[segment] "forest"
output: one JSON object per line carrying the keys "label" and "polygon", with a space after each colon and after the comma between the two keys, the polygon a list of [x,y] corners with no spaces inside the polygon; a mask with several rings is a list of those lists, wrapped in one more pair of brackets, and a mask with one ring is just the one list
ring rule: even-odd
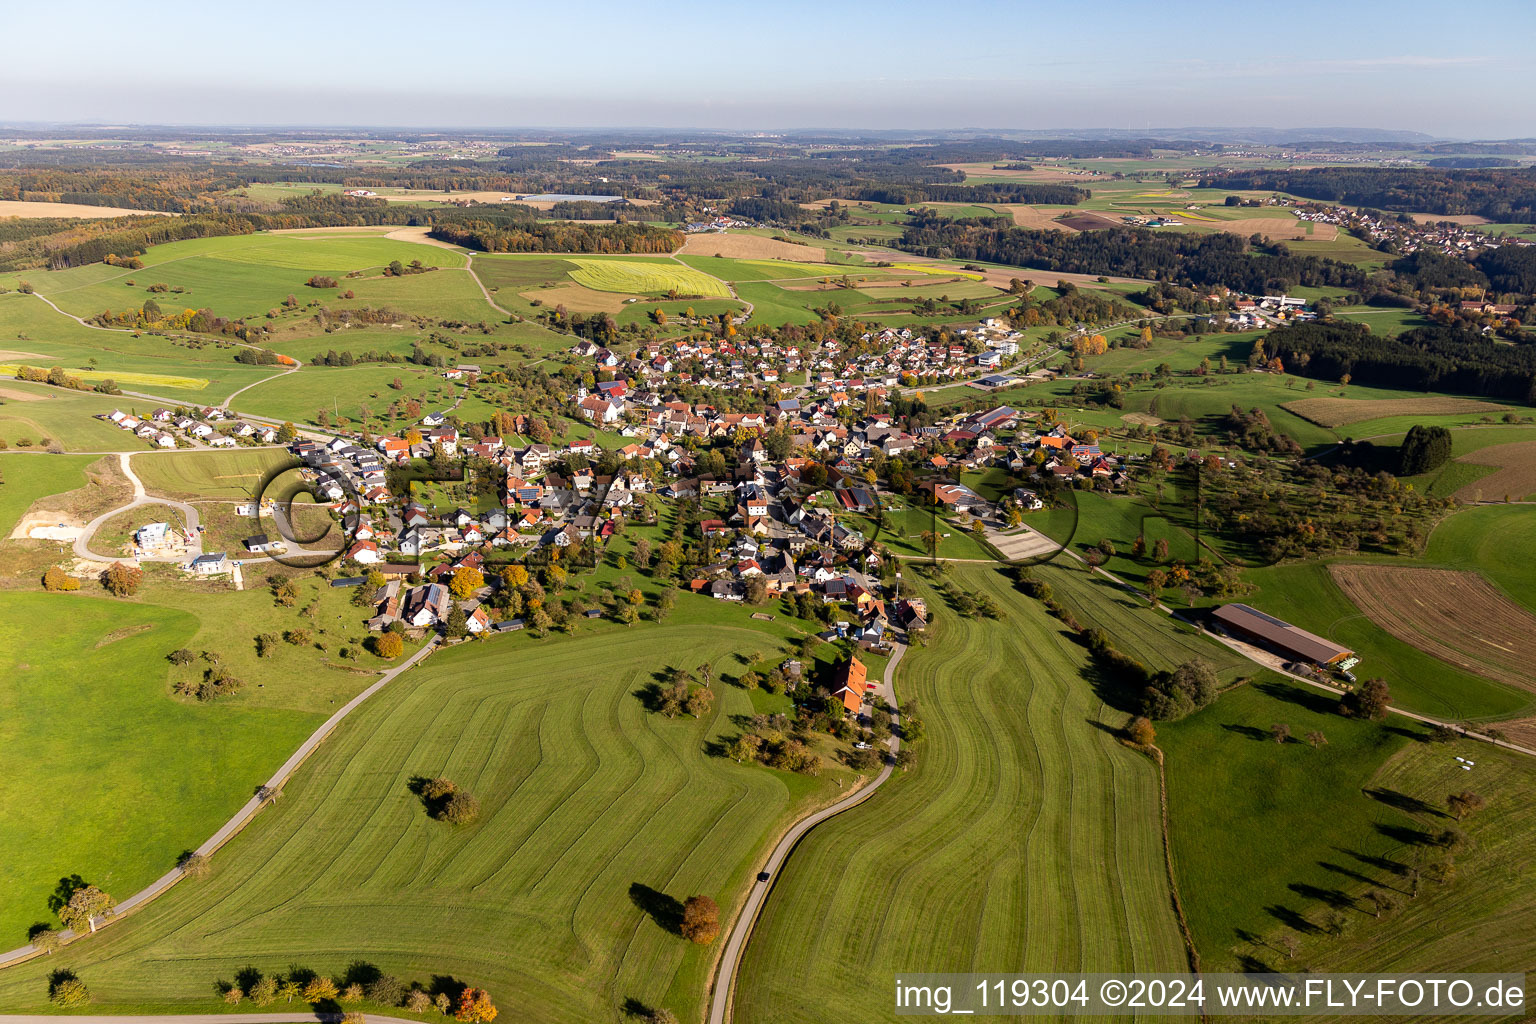
{"label": "forest", "polygon": [[1414,212],[1449,216],[1478,215],[1495,222],[1536,223],[1536,169],[1454,169],[1325,167],[1302,169],[1266,169],[1228,172],[1201,179],[1200,187],[1233,190],[1281,191],[1310,199],[1396,212]]}
{"label": "forest", "polygon": [[515,225],[499,225],[483,219],[434,224],[429,233],[433,238],[486,252],[637,253],[670,253],[682,245],[684,238],[681,232],[642,224],[612,223],[533,222]]}
{"label": "forest", "polygon": [[896,244],[898,248],[926,256],[986,261],[1058,272],[1135,277],[1201,287],[1224,286],[1235,290],[1260,294],[1301,286],[1364,287],[1367,275],[1360,268],[1332,260],[1291,254],[1282,244],[1256,249],[1239,236],[1223,233],[1209,235],[1162,233],[1136,228],[1113,228],[1070,234],[1057,231],[994,226],[992,222],[943,219],[918,211]]}
{"label": "forest", "polygon": [[1376,387],[1461,393],[1526,402],[1536,401],[1536,344],[1513,345],[1491,341],[1478,332],[1453,326],[1435,326],[1412,329],[1392,338],[1374,335],[1366,325],[1355,322],[1310,322],[1272,331],[1265,340],[1266,348],[1281,361],[1287,372],[1322,380],[1352,382]]}

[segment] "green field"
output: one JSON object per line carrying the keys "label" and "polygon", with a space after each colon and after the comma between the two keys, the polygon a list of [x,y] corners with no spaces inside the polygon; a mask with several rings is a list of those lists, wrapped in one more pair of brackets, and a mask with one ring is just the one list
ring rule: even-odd
{"label": "green field", "polygon": [[658,294],[674,291],[684,295],[727,298],[731,295],[729,285],[705,273],[670,261],[606,260],[583,258],[573,258],[568,261],[577,268],[569,274],[576,282],[596,290],[634,294]]}
{"label": "green field", "polygon": [[[330,415],[357,419],[365,405],[374,416],[382,416],[390,403],[417,399],[425,412],[447,410],[462,389],[434,373],[404,364],[364,364],[350,367],[307,367],[295,372],[280,375],[245,392],[238,400],[239,410],[255,415],[293,422],[314,422],[322,408]],[[397,377],[403,381],[404,388],[397,392],[388,386]]]}
{"label": "green field", "polygon": [[150,453],[134,458],[130,464],[150,494],[182,499],[215,498],[242,500],[251,498],[256,485],[267,471],[276,466],[290,464],[294,459],[285,451],[277,448]]}
{"label": "green field", "polygon": [[[884,1019],[889,1013],[889,981],[896,971],[1103,970],[1179,971],[1187,965],[1170,901],[1161,847],[1156,766],[1109,735],[1126,717],[1098,699],[1085,652],[996,569],[954,568],[949,575],[962,589],[991,596],[1009,615],[1002,622],[938,612],[930,648],[911,650],[899,669],[898,698],[920,701],[928,735],[918,748],[918,766],[893,778],[872,800],[816,829],[798,847],[780,876],[746,952],[736,991],[736,1019],[745,1022]],[[1106,602],[1078,570],[1037,570],[1138,637],[1138,656],[1150,646],[1160,658],[1174,663],[1197,653],[1221,659],[1221,650],[1195,636],[1181,636],[1155,613]]]}
{"label": "green field", "polygon": [[[736,732],[730,716],[752,712],[747,692],[717,682],[715,711],[703,719],[665,719],[645,710],[635,692],[686,648],[692,665],[762,641],[762,635],[739,627],[671,625],[540,644],[518,636],[439,653],[377,695],[341,727],[288,785],[282,798],[216,857],[212,878],[179,886],[131,919],[50,959],[0,973],[0,1007],[44,1007],[47,971],[66,965],[88,981],[97,1008],[161,1006],[210,1011],[220,1006],[212,982],[249,965],[280,972],[296,964],[335,974],[357,959],[423,983],[438,975],[489,989],[513,1020],[620,1021],[626,999],[667,1006],[693,1020],[707,990],[713,949],[694,946],[659,926],[650,911],[695,893],[711,893],[729,915],[773,830],[804,802],[836,793],[831,777],[787,776],[708,755],[707,742]],[[455,829],[429,820],[407,784],[417,775],[450,775],[478,797],[484,809],[477,825]],[[242,800],[249,788],[229,786]]]}
{"label": "green field", "polygon": [[[1159,727],[1159,743],[1166,753],[1174,853],[1187,913],[1207,970],[1492,971],[1533,962],[1536,937],[1524,924],[1536,903],[1529,863],[1529,838],[1536,819],[1528,794],[1536,778],[1530,759],[1467,740],[1443,745],[1422,743],[1423,728],[1403,721],[1361,722],[1338,717],[1326,695],[1271,680],[1228,692],[1213,706],[1179,723]],[[1455,853],[1456,877],[1450,885],[1434,882],[1431,865],[1447,856],[1427,838],[1452,826],[1468,834],[1468,848]],[[1488,801],[1489,809],[1459,824],[1443,811],[1447,794],[1471,787]],[[1372,888],[1392,894],[1400,908],[1377,917],[1364,896]],[[1279,746],[1268,735],[1275,722],[1289,725],[1296,740]],[[1302,739],[1314,729],[1326,735],[1327,745],[1315,749]],[[1339,913],[1343,931],[1335,936],[1326,926],[1330,910]],[[1477,761],[1475,771],[1463,773],[1452,758],[1459,755]],[[1283,952],[1286,937],[1299,944],[1294,959]],[[1410,872],[1417,867],[1422,875],[1416,898]]]}
{"label": "green field", "polygon": [[194,643],[198,617],[172,608],[93,597],[34,593],[0,593],[0,805],[6,808],[7,827],[0,835],[0,928],[6,948],[21,944],[30,925],[51,919],[47,899],[59,878],[77,872],[121,899],[170,869],[179,853],[202,842],[239,807],[321,717],[313,712],[181,703],[168,694],[166,651]]}
{"label": "green field", "polygon": [[65,455],[0,454],[0,540],[6,539],[30,506],[38,499],[72,490],[85,484],[84,469],[97,459],[93,456]]}
{"label": "green field", "polygon": [[1532,695],[1458,669],[1399,640],[1377,627],[1337,588],[1324,562],[1304,562],[1247,570],[1243,575],[1260,589],[1242,599],[1246,603],[1355,650],[1363,662],[1353,670],[1362,679],[1383,676],[1391,687],[1395,704],[1446,720],[1494,720],[1533,713]]}
{"label": "green field", "polygon": [[45,438],[58,443],[68,450],[93,451],[132,451],[149,449],[149,443],[101,418],[119,407],[128,412],[138,408],[146,414],[153,406],[150,402],[125,396],[115,397],[73,391],[18,381],[0,380],[0,389],[36,397],[32,400],[0,396],[0,438],[14,449],[23,438],[40,447]]}
{"label": "green field", "polygon": [[1501,587],[1507,596],[1536,612],[1536,518],[1526,506],[1496,505],[1467,509],[1443,521],[1431,535],[1424,557],[1426,563],[1456,569],[1479,571]]}

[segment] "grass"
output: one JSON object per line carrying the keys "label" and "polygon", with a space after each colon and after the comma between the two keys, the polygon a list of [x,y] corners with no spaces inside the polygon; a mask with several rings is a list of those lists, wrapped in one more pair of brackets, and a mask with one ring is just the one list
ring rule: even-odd
{"label": "grass", "polygon": [[1536,612],[1536,519],[1526,507],[1511,505],[1492,505],[1468,509],[1446,519],[1431,534],[1423,561],[1441,567],[1479,571],[1495,582],[1513,600]]}
{"label": "grass", "polygon": [[[1096,696],[1085,652],[996,569],[953,569],[948,577],[965,590],[990,595],[1008,614],[1007,620],[963,619],[948,610],[936,611],[932,647],[910,651],[899,672],[898,697],[921,702],[928,735],[918,748],[917,768],[897,775],[870,801],[812,831],[787,862],[747,947],[736,995],[736,1018],[744,1022],[881,1019],[889,1013],[888,980],[897,970],[997,970],[1184,970],[1185,960],[1170,902],[1159,835],[1157,774],[1152,762],[1118,744],[1108,731],[1125,720]],[[1146,616],[1146,639],[1163,652],[1183,642],[1151,613],[1124,609],[1124,615]]]}
{"label": "grass", "polygon": [[[165,652],[188,643],[198,628],[197,615],[169,608],[86,596],[0,593],[0,801],[6,810],[6,827],[0,834],[0,931],[8,948],[24,940],[26,927],[51,917],[46,901],[59,878],[77,872],[120,898],[129,895],[170,868],[181,851],[197,845],[242,804],[318,720],[317,714],[183,703],[168,695]],[[46,781],[35,774],[46,765]]]}
{"label": "grass", "polygon": [[183,499],[220,498],[235,500],[251,499],[257,482],[273,467],[292,463],[293,459],[284,450],[275,448],[149,453],[131,461],[133,470],[150,494]]}
{"label": "grass", "polygon": [[[213,982],[251,964],[272,972],[298,962],[331,973],[360,958],[407,978],[446,976],[485,988],[527,1020],[571,1021],[619,1020],[626,999],[668,1006],[692,1020],[705,996],[713,950],[689,944],[659,924],[651,912],[698,892],[713,894],[727,915],[748,882],[764,843],[798,804],[836,793],[830,778],[789,777],[707,755],[705,743],[736,731],[729,716],[752,712],[747,692],[717,683],[717,710],[703,720],[662,718],[646,711],[634,692],[686,648],[692,660],[717,659],[761,637],[739,627],[667,625],[543,643],[516,636],[442,652],[378,694],[321,747],[274,805],[217,857],[212,878],[179,887],[128,921],[34,966],[0,974],[0,1006],[42,1006],[46,990],[41,971],[67,965],[88,981],[98,1005],[216,1010]],[[407,784],[416,774],[451,776],[478,797],[484,809],[478,825],[456,829],[429,820]],[[510,672],[506,656],[513,645],[523,652]]]}
{"label": "grass", "polygon": [[1531,713],[1531,695],[1458,669],[1387,634],[1367,618],[1336,586],[1324,562],[1306,562],[1249,570],[1243,575],[1260,589],[1241,600],[1261,610],[1353,649],[1363,661],[1353,670],[1360,679],[1384,677],[1391,688],[1396,705],[1446,720],[1493,720]]}
{"label": "grass", "polygon": [[584,258],[573,258],[568,261],[577,268],[569,275],[578,283],[597,290],[633,294],[656,294],[675,291],[681,294],[726,298],[730,297],[730,287],[723,282],[695,269],[668,261],[646,262],[635,260],[603,260]]}
{"label": "grass", "polygon": [[[458,394],[458,387],[435,374],[405,364],[365,364],[349,367],[310,367],[278,376],[242,394],[238,400],[240,411],[292,422],[315,422],[321,409],[331,416],[339,415],[357,421],[364,406],[380,417],[391,403],[415,399],[422,403],[423,412],[446,409]],[[404,383],[403,390],[395,391],[389,385],[397,376]]]}
{"label": "grass", "polygon": [[0,456],[0,539],[7,538],[31,505],[41,498],[75,489],[85,483],[84,468],[97,460],[91,456],[66,456],[7,454]]}
{"label": "grass", "polygon": [[[1330,712],[1331,697],[1270,681],[1227,693],[1215,705],[1180,723],[1159,727],[1159,741],[1167,756],[1174,853],[1190,924],[1208,970],[1427,971],[1495,971],[1530,962],[1536,951],[1536,934],[1514,923],[1528,918],[1536,903],[1529,863],[1529,836],[1536,825],[1536,809],[1526,797],[1536,779],[1530,759],[1467,740],[1442,745],[1419,742],[1420,728],[1400,720],[1375,723],[1346,720]],[[1454,855],[1457,876],[1448,886],[1421,879],[1416,898],[1408,871],[1446,858],[1426,838],[1452,826],[1468,835],[1468,847]],[[1471,787],[1488,801],[1488,809],[1459,824],[1443,812],[1447,794]],[[1327,735],[1327,745],[1317,749],[1296,741],[1280,747],[1264,735],[1275,721],[1287,723],[1298,738],[1315,729]],[[1393,894],[1401,909],[1377,917],[1362,896],[1372,888]],[[1319,927],[1335,907],[1344,921],[1341,935]],[[1280,954],[1285,936],[1299,943],[1294,959]],[[1477,761],[1472,773],[1459,770],[1455,755]]]}
{"label": "grass", "polygon": [[5,391],[37,396],[34,400],[21,401],[14,397],[0,397],[0,436],[10,447],[25,447],[17,443],[24,439],[41,447],[45,438],[58,443],[68,450],[105,451],[148,449],[147,442],[98,417],[105,416],[115,409],[148,413],[154,405],[141,399],[107,396],[72,391],[5,379],[0,385]]}

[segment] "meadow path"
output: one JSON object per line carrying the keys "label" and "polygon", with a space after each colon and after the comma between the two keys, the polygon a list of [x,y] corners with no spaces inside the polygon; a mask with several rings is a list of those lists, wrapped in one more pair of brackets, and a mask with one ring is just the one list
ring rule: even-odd
{"label": "meadow path", "polygon": [[[734,987],[741,959],[757,919],[784,862],[797,844],[815,826],[867,800],[893,774],[894,764],[889,760],[871,782],[833,804],[814,812],[793,825],[778,842],[762,867],[732,928],[718,963],[707,1024],[726,1024],[732,1018]],[[895,708],[894,676],[907,647],[898,643],[875,693]],[[887,744],[890,754],[894,755],[899,749],[900,739],[894,732]],[[893,724],[899,724],[899,715],[893,714]]]}
{"label": "meadow path", "polygon": [[[403,662],[386,672],[375,682],[345,704],[316,729],[236,813],[193,853],[209,858],[226,842],[245,827],[268,801],[275,799],[291,776],[345,718],[394,679],[429,655],[438,646],[439,638],[435,636]],[[316,1020],[313,1015],[276,1014],[256,1015],[182,1015],[79,1018],[104,1022],[173,1022],[177,1024],[195,1024],[200,1021],[216,1022],[234,1019],[268,1023]],[[94,930],[105,927],[147,904],[169,889],[185,875],[178,865],[138,892],[119,902],[113,917],[93,919]],[[26,960],[43,952],[30,944],[0,954],[0,967]],[[62,942],[69,942],[77,936],[67,928],[59,934]],[[34,1020],[30,1017],[0,1017],[0,1022]],[[373,1015],[375,1021],[387,1021],[392,1019]]]}

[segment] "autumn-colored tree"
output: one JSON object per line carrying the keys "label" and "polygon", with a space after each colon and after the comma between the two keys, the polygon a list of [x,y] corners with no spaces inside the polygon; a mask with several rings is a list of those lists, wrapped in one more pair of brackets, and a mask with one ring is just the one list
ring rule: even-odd
{"label": "autumn-colored tree", "polygon": [[1137,716],[1130,721],[1127,726],[1127,736],[1134,743],[1140,746],[1150,746],[1156,741],[1155,729],[1152,723],[1147,717]]}
{"label": "autumn-colored tree", "polygon": [[96,929],[95,918],[102,916],[110,916],[116,904],[112,897],[94,885],[86,885],[74,890],[66,903],[57,910],[62,922],[78,934],[88,931],[94,933]]}
{"label": "autumn-colored tree", "polygon": [[44,573],[43,582],[44,589],[51,592],[72,591],[78,590],[80,586],[79,580],[69,575],[59,566],[52,566]]}
{"label": "autumn-colored tree", "polygon": [[718,936],[720,930],[718,905],[709,896],[693,895],[685,902],[680,930],[683,936],[693,942],[701,944],[709,944]]}
{"label": "autumn-colored tree", "polygon": [[295,978],[287,978],[279,987],[279,995],[286,1002],[292,1003],[293,999],[302,995],[303,987]]}
{"label": "autumn-colored tree", "polygon": [[1345,694],[1340,700],[1339,709],[1346,716],[1372,720],[1378,720],[1385,717],[1391,702],[1390,690],[1384,679],[1374,678],[1368,680],[1358,688]]}
{"label": "autumn-colored tree", "polygon": [[302,997],[305,1001],[313,1004],[336,999],[338,992],[335,982],[328,977],[320,976],[312,979],[304,985]]}
{"label": "autumn-colored tree", "polygon": [[84,983],[72,974],[67,972],[50,983],[49,999],[58,1006],[69,1007],[81,1006],[90,1000],[89,992]]}
{"label": "autumn-colored tree", "polygon": [[1458,821],[1480,810],[1486,806],[1486,800],[1480,795],[1472,791],[1468,790],[1453,794],[1447,799],[1448,809]]}
{"label": "autumn-colored tree", "polygon": [[102,573],[101,580],[105,588],[114,596],[123,597],[131,596],[136,593],[142,582],[143,574],[142,570],[121,562],[115,562]]}
{"label": "autumn-colored tree", "polygon": [[465,600],[485,586],[485,579],[480,569],[467,565],[461,565],[454,570],[450,578],[449,589],[453,596],[460,600]]}
{"label": "autumn-colored tree", "polygon": [[504,568],[501,574],[503,582],[508,586],[519,589],[527,585],[529,577],[526,567],[520,564],[513,564]]}
{"label": "autumn-colored tree", "polygon": [[397,633],[386,632],[373,639],[373,650],[378,657],[388,660],[396,659],[404,652],[404,641]]}
{"label": "autumn-colored tree", "polygon": [[278,996],[279,987],[276,979],[270,975],[265,975],[252,984],[249,995],[252,1000],[256,1005],[264,1007],[274,1002]]}
{"label": "autumn-colored tree", "polygon": [[459,1022],[475,1022],[475,1024],[488,1024],[497,1017],[498,1011],[492,1002],[488,992],[482,989],[465,988],[460,995],[455,1017]]}

